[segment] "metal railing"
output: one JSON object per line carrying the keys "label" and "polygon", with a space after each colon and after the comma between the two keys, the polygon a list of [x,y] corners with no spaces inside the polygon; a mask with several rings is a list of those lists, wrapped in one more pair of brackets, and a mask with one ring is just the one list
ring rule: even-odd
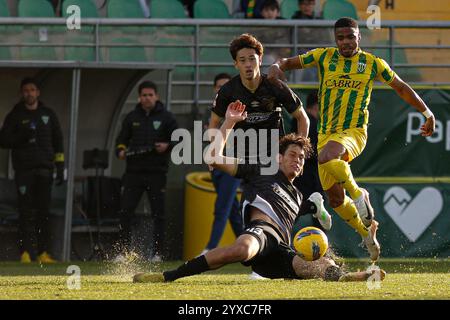
{"label": "metal railing", "polygon": [[[173,80],[173,86],[189,86],[194,88],[194,94],[192,99],[186,99],[172,100],[172,105],[192,103],[195,109],[201,104],[210,103],[210,97],[206,100],[201,97],[200,90],[201,86],[211,85],[211,81],[201,80],[201,69],[209,67],[233,67],[233,62],[230,56],[230,62],[216,61],[205,62],[200,60],[200,52],[202,48],[222,48],[228,51],[228,45],[231,37],[255,28],[273,28],[273,30],[284,30],[286,35],[285,42],[278,43],[275,38],[273,42],[267,41],[263,42],[265,49],[288,49],[292,56],[302,50],[322,46],[334,46],[331,36],[328,42],[302,43],[299,38],[304,28],[326,29],[331,35],[334,22],[329,20],[248,20],[236,19],[224,20],[200,19],[81,19],[81,31],[65,29],[67,19],[61,18],[0,18],[0,28],[4,28],[2,33],[6,34],[5,26],[17,26],[22,27],[35,26],[39,28],[54,26],[64,27],[58,31],[63,37],[54,42],[41,41],[35,42],[28,42],[22,41],[21,34],[26,33],[22,29],[6,37],[7,41],[0,42],[0,47],[18,48],[25,47],[42,47],[65,48],[69,47],[94,48],[96,62],[101,60],[101,52],[113,48],[131,48],[135,47],[148,48],[190,48],[193,53],[191,61],[165,61],[160,63],[170,63],[178,67],[193,67],[194,80]],[[386,44],[365,44],[363,49],[385,49],[389,51],[388,63],[394,68],[439,68],[450,69],[450,63],[403,63],[395,61],[395,51],[407,49],[440,50],[447,50],[450,58],[450,43],[442,45],[426,44],[402,45],[396,43],[395,31],[399,29],[439,29],[448,31],[450,36],[450,21],[383,21],[381,27],[388,30]],[[188,38],[187,42],[179,43],[175,37],[173,43],[162,43],[154,42],[152,37],[160,33],[166,27],[179,27],[174,33],[181,37]],[[202,31],[212,28],[211,32],[224,31],[230,33],[230,38],[222,43],[214,43],[202,41]],[[80,33],[89,26],[87,34],[92,34],[92,41],[81,43],[68,42],[63,36]],[[124,32],[128,38],[136,37],[140,39],[140,43],[113,43],[107,40],[119,29],[122,37]],[[125,28],[135,28],[137,27],[157,27],[149,31],[141,33],[137,30],[126,32]],[[289,80],[293,83],[299,83],[296,73],[291,73]],[[435,83],[441,85],[450,84],[450,78],[446,81]],[[365,21],[360,21],[360,27],[365,29]]]}

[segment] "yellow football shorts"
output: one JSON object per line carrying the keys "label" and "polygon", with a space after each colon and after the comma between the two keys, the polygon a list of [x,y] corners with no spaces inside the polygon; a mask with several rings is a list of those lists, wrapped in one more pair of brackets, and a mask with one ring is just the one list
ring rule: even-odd
{"label": "yellow football shorts", "polygon": [[[327,134],[318,134],[318,155],[325,146],[329,141],[334,141],[339,143],[344,146],[348,153],[348,162],[350,162],[355,158],[361,154],[364,149],[366,145],[367,139],[367,128],[352,128],[339,133]],[[318,168],[319,175],[323,190],[327,190],[331,188],[336,182],[334,178],[328,173],[319,165]]]}

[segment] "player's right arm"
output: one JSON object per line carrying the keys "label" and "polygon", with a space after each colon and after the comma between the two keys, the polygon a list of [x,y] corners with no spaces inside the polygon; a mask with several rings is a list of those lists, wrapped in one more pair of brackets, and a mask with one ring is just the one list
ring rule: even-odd
{"label": "player's right arm", "polygon": [[288,58],[284,58],[273,64],[269,67],[268,74],[268,80],[274,84],[280,86],[279,81],[286,81],[285,72],[296,69],[302,69],[316,66],[319,59],[322,54],[327,48],[316,48],[301,55],[295,56]]}
{"label": "player's right arm", "polygon": [[238,159],[224,156],[223,152],[226,142],[231,131],[236,123],[245,120],[247,116],[247,112],[245,110],[245,106],[238,100],[229,104],[227,110],[224,121],[219,130],[217,130],[213,136],[213,140],[206,151],[204,159],[207,164],[212,167],[234,176],[237,173]]}

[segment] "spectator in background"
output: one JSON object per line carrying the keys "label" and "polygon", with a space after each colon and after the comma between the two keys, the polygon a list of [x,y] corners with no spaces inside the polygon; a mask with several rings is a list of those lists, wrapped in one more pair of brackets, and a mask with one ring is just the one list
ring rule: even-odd
{"label": "spectator in background", "polygon": [[267,19],[283,19],[280,15],[280,8],[279,4],[277,0],[265,0],[262,8],[261,13],[262,18]]}
{"label": "spectator in background", "polygon": [[[194,4],[196,0],[177,0],[181,3],[182,3],[185,9],[186,15],[191,18],[193,18]],[[142,9],[143,13],[146,18],[151,17],[151,15],[150,4],[152,0],[138,0]]]}
{"label": "spectator in background", "polygon": [[[258,36],[262,42],[274,43],[279,42],[283,43],[285,41],[282,39],[290,40],[290,38],[286,39],[289,34],[286,29],[280,28],[267,27],[263,29],[259,27],[258,31],[261,33]],[[280,8],[279,4],[277,0],[265,0],[262,7],[261,14],[261,18],[266,19],[272,20],[279,19],[283,19],[280,15]],[[267,48],[263,57],[263,64],[269,64],[273,63],[290,52],[290,48]]]}
{"label": "spectator in background", "polygon": [[247,18],[251,19],[256,18],[262,18],[261,11],[265,0],[233,0],[233,11],[232,9],[233,15],[232,13],[233,18],[237,18],[238,19],[243,18]]}
{"label": "spectator in background", "polygon": [[[217,196],[214,209],[214,219],[209,241],[201,255],[217,247],[222,237],[228,220],[229,220],[233,231],[237,238],[243,231],[243,224],[239,209],[240,207],[239,202],[236,196],[237,190],[240,184],[240,180],[218,169],[213,169],[211,173],[212,181],[216,190]],[[216,96],[221,87],[231,79],[230,75],[225,73],[217,74],[214,80],[214,91]],[[209,122],[211,111],[209,111],[208,123]]]}
{"label": "spectator in background", "polygon": [[292,19],[320,19],[319,15],[315,14],[314,10],[315,6],[315,0],[298,0],[298,3],[299,11],[296,11],[292,17]]}
{"label": "spectator in background", "polygon": [[126,160],[126,171],[123,177],[121,201],[121,224],[119,248],[121,252],[116,258],[117,263],[123,261],[131,248],[131,237],[132,225],[135,219],[135,210],[145,190],[150,203],[152,217],[154,222],[153,251],[152,262],[158,262],[162,260],[162,256],[165,226],[165,192],[169,159],[171,146],[171,134],[178,127],[175,119],[159,100],[157,87],[152,81],[144,81],[138,86],[139,101],[134,110],[127,114],[122,124],[121,130],[116,140],[116,153],[119,159]]}
{"label": "spectator in background", "polygon": [[[298,44],[327,44],[330,40],[330,36],[328,31],[323,28],[318,28],[302,27],[298,29]],[[316,4],[316,0],[298,0],[299,11],[296,11],[292,18],[293,19],[304,19],[308,20],[315,19],[321,19],[320,15],[315,13],[314,10]],[[317,69],[311,68],[305,72],[301,72],[295,71],[297,81],[310,82],[316,82],[318,79]],[[303,54],[314,48],[300,48],[298,54]]]}
{"label": "spectator in background", "polygon": [[[57,117],[53,110],[47,107],[39,100],[40,92],[38,84],[33,78],[24,78],[20,84],[22,99],[5,118],[3,126],[0,131],[0,147],[12,150],[12,163],[15,173],[15,180],[17,189],[19,218],[19,228],[18,232],[19,238],[20,259],[22,263],[29,263],[35,259],[40,263],[52,263],[57,262],[50,256],[51,237],[49,220],[50,214],[51,191],[53,180],[53,172],[56,167],[56,185],[62,185],[64,176],[63,134]],[[37,245],[34,243],[37,238]]]}

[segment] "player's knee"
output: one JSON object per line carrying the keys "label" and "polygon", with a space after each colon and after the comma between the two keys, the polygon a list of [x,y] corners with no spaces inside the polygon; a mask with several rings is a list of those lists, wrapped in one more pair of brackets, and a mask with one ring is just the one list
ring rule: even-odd
{"label": "player's knee", "polygon": [[331,160],[330,158],[329,160],[328,152],[324,151],[323,151],[319,153],[318,158],[318,162],[319,164],[323,164]]}
{"label": "player's knee", "polygon": [[248,259],[250,252],[250,246],[244,243],[239,243],[241,244],[236,244],[229,248],[231,249],[227,251],[228,255],[228,259],[231,261],[244,261]]}
{"label": "player's knee", "polygon": [[318,158],[318,162],[319,164],[323,164],[328,162],[334,159],[338,159],[339,158],[339,154],[336,153],[331,151],[332,150],[323,150],[319,153]]}
{"label": "player's knee", "polygon": [[336,208],[342,205],[344,201],[345,193],[335,192],[327,192],[328,197],[329,199],[329,203],[332,208]]}

